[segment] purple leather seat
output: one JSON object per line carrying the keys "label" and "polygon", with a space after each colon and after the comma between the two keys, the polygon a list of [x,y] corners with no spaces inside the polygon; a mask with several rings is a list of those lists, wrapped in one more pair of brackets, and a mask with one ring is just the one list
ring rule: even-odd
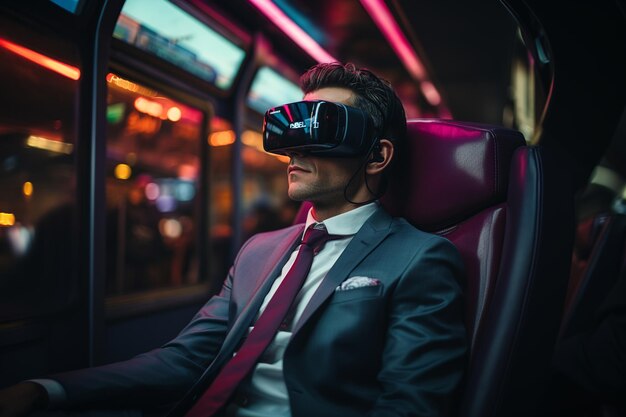
{"label": "purple leather seat", "polygon": [[461,253],[465,264],[467,277],[465,292],[467,300],[467,326],[473,345],[495,286],[502,254],[507,213],[507,194],[511,160],[516,149],[525,145],[524,137],[516,131],[473,124],[436,120],[413,120],[408,122],[409,160],[402,173],[402,181],[394,181],[382,201],[386,209],[395,216],[404,217],[418,228],[445,236],[455,244]]}
{"label": "purple leather seat", "polygon": [[459,415],[466,417],[511,416],[531,416],[536,413],[557,334],[567,281],[572,244],[573,210],[565,208],[573,195],[565,184],[570,182],[560,176],[564,170],[552,163],[550,154],[537,147],[526,146],[523,136],[519,132],[503,128],[452,121],[419,119],[408,121],[408,163],[398,181],[392,181],[382,203],[392,214],[404,217],[418,228],[445,236],[457,246],[465,263],[467,279],[466,286],[467,325],[471,341],[469,367]]}

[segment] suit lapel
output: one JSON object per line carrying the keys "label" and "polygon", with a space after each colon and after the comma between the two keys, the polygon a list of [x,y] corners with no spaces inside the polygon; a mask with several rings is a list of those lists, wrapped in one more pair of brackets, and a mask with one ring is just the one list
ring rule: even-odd
{"label": "suit lapel", "polygon": [[328,297],[332,295],[336,287],[347,278],[349,273],[366,257],[389,235],[392,218],[385,210],[380,209],[371,216],[365,223],[353,238],[342,254],[331,268],[307,305],[300,319],[293,329],[293,335],[301,328]]}
{"label": "suit lapel", "polygon": [[284,265],[299,242],[303,232],[304,227],[295,228],[295,229],[278,241],[272,253],[264,264],[267,266],[261,271],[248,271],[253,277],[255,272],[261,278],[257,280],[253,295],[237,315],[230,329],[220,351],[220,355],[225,354],[229,357],[237,346],[247,331],[250,324],[254,319],[263,301],[270,289],[275,279],[279,274]]}

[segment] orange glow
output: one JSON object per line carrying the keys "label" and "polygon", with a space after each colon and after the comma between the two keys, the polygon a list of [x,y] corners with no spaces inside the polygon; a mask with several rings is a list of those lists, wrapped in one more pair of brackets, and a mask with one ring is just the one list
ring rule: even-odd
{"label": "orange glow", "polygon": [[118,164],[115,168],[114,173],[115,177],[121,180],[125,180],[129,179],[132,173],[132,170],[130,166],[126,164]]}
{"label": "orange glow", "polygon": [[227,130],[219,132],[212,133],[209,137],[209,142],[211,146],[222,146],[229,145],[235,142],[236,137],[234,130]]}
{"label": "orange glow", "polygon": [[23,184],[23,194],[27,197],[28,197],[32,196],[33,192],[33,186],[32,182],[28,181]]}
{"label": "orange glow", "polygon": [[151,97],[155,97],[159,94],[153,90],[139,85],[133,82],[120,77],[113,73],[108,73],[106,77],[106,81],[116,86],[128,91],[135,92],[142,95]]}
{"label": "orange glow", "polygon": [[194,181],[193,180],[197,179],[198,175],[198,168],[196,165],[188,164],[181,164],[178,168],[178,177],[181,179],[190,180]]}
{"label": "orange glow", "polygon": [[13,226],[15,223],[15,215],[12,213],[0,212],[0,226]]}
{"label": "orange glow", "polygon": [[138,97],[134,103],[135,108],[139,111],[143,113],[147,114],[151,116],[160,118],[163,111],[163,107],[160,103],[149,100],[143,97]]}
{"label": "orange glow", "polygon": [[245,130],[242,135],[242,142],[246,145],[254,148],[261,152],[268,154],[274,157],[280,161],[284,163],[289,163],[289,158],[288,156],[269,153],[265,152],[263,145],[262,134],[255,131],[249,130]]}
{"label": "orange glow", "polygon": [[251,146],[259,150],[263,150],[262,140],[262,136],[260,133],[250,130],[245,130],[242,135],[242,142],[246,145]]}
{"label": "orange glow", "polygon": [[80,70],[77,68],[53,59],[44,55],[19,45],[15,44],[4,39],[0,38],[0,46],[14,53],[35,63],[58,73],[73,80],[78,80],[80,77]]}

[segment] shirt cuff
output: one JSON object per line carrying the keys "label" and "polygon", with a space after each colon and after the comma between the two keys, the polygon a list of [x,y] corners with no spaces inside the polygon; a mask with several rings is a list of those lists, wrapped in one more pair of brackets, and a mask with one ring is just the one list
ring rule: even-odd
{"label": "shirt cuff", "polygon": [[61,406],[65,403],[66,399],[66,392],[62,385],[58,382],[54,380],[48,379],[31,379],[27,382],[32,382],[40,385],[47,391],[48,397],[48,408],[57,408]]}

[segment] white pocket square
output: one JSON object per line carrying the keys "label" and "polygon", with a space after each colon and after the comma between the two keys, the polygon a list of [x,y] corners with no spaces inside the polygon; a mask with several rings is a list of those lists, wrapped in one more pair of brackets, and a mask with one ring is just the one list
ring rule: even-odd
{"label": "white pocket square", "polygon": [[372,286],[376,286],[380,285],[380,281],[377,279],[361,276],[355,276],[347,279],[338,286],[335,290],[340,291],[351,290],[364,287]]}

